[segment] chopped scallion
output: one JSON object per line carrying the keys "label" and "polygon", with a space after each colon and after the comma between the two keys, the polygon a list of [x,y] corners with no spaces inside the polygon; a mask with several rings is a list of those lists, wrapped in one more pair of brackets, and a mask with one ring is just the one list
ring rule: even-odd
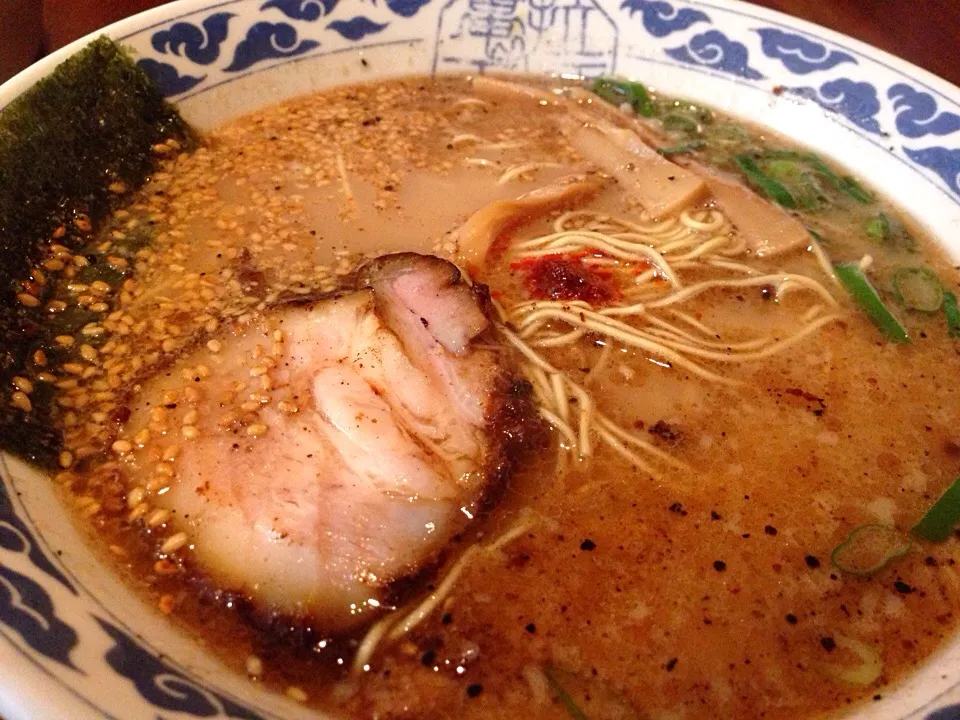
{"label": "chopped scallion", "polygon": [[629,104],[635,112],[646,117],[652,117],[654,113],[654,104],[645,86],[639,83],[623,80],[602,77],[594,80],[592,88],[593,92],[606,101],[619,106],[625,102]]}
{"label": "chopped scallion", "polygon": [[911,542],[899,531],[893,527],[875,524],[868,524],[857,527],[851,531],[847,539],[831,552],[831,562],[842,572],[853,575],[864,576],[877,572],[893,560],[903,556],[910,550]]}
{"label": "chopped scallion", "polygon": [[948,330],[948,335],[954,339],[960,339],[960,308],[955,293],[948,291],[944,291],[943,304]]}
{"label": "chopped scallion", "polygon": [[879,295],[857,264],[837,264],[834,269],[837,277],[848,292],[879,330],[891,340],[900,343],[910,343],[911,341],[904,327],[884,304]]}
{"label": "chopped scallion", "polygon": [[940,542],[946,540],[960,521],[960,478],[957,478],[946,490],[915,526],[911,529],[911,533],[923,539],[935,542]]}
{"label": "chopped scallion", "polygon": [[795,208],[797,204],[788,190],[778,181],[770,177],[763,172],[751,156],[744,154],[735,156],[734,160],[749,182],[771,199],[784,207]]}
{"label": "chopped scallion", "polygon": [[576,720],[588,720],[588,718],[576,703],[572,697],[557,680],[551,668],[545,666],[544,674],[551,688],[564,707],[570,717]]}
{"label": "chopped scallion", "polygon": [[698,125],[696,121],[682,114],[669,114],[662,118],[661,122],[664,129],[670,132],[681,132],[693,134],[698,132]]}
{"label": "chopped scallion", "polygon": [[914,266],[897,268],[892,277],[892,282],[894,293],[898,301],[907,308],[929,313],[933,313],[940,309],[944,301],[944,290],[937,275],[927,268]]}
{"label": "chopped scallion", "polygon": [[672,155],[692,152],[705,146],[705,141],[699,140],[664,148],[657,148],[659,153],[664,156],[668,156]]}

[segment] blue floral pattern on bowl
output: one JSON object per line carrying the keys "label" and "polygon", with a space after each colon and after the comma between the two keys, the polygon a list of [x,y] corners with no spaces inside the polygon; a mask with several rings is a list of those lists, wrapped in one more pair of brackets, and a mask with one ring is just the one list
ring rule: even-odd
{"label": "blue floral pattern on bowl", "polygon": [[[183,101],[252,74],[310,58],[370,48],[422,44],[433,72],[546,70],[588,76],[615,73],[630,61],[641,60],[651,68],[662,65],[788,96],[821,106],[849,131],[878,146],[928,183],[934,183],[951,203],[960,204],[960,93],[949,95],[886,64],[883,56],[811,27],[740,3],[698,0],[278,0],[226,0],[198,10],[196,3],[169,5],[165,20],[117,38],[135,50],[139,64],[173,102]],[[41,534],[17,498],[16,480],[0,464],[0,639],[95,711],[108,718],[118,710],[100,707],[88,690],[89,678],[110,671],[136,695],[141,705],[120,711],[136,717],[216,717],[249,720],[277,717],[275,713],[220,689],[170,660],[127,627],[77,581],[43,543]],[[910,717],[943,720],[960,717],[960,705],[936,699]]]}

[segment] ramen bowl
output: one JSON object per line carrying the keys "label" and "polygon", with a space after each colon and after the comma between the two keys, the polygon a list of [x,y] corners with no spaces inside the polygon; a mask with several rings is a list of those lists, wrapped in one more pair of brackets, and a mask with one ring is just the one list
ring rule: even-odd
{"label": "ramen bowl", "polygon": [[[181,0],[110,26],[104,32],[130,49],[139,64],[189,121],[201,130],[290,97],[338,85],[409,75],[508,71],[574,76],[623,75],[784,134],[841,163],[901,204],[954,258],[960,258],[960,90],[928,73],[862,43],[808,23],[732,0],[673,2],[646,0],[388,0],[373,4],[358,0]],[[0,713],[4,718],[300,718],[309,713],[301,706],[227,670],[199,644],[146,605],[87,545],[58,501],[46,476],[5,454],[0,460]],[[960,640],[949,641],[903,682],[848,715],[892,720],[960,718]],[[41,61],[0,88],[1,109],[89,41],[88,37]]]}

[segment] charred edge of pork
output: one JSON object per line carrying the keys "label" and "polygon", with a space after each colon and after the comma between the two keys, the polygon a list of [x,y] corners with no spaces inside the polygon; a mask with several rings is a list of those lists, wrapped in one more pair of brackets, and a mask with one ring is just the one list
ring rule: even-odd
{"label": "charred edge of pork", "polygon": [[[53,343],[53,338],[89,322],[82,310],[57,319],[56,327],[49,321],[43,305],[56,293],[54,277],[42,284],[31,279],[31,270],[44,255],[53,235],[72,252],[84,254],[102,221],[144,183],[157,166],[158,156],[153,147],[172,139],[183,149],[193,149],[197,137],[139,66],[113,41],[102,36],[57,67],[55,71],[0,111],[0,388],[0,446],[37,464],[54,467],[63,440],[56,429],[54,392],[37,390],[30,398],[33,409],[27,413],[10,405],[11,379],[20,373],[30,378],[29,361],[34,350],[44,349],[53,364],[69,359],[68,352]],[[41,302],[38,307],[27,307],[18,301],[17,294],[28,291]],[[87,259],[96,267],[96,252]]]}

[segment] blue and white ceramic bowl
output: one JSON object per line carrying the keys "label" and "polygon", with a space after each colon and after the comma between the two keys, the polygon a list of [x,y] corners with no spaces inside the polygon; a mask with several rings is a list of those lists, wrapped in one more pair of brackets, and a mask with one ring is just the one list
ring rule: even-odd
{"label": "blue and white ceramic bowl", "polygon": [[[877,49],[810,24],[732,0],[182,0],[113,25],[105,31],[137,53],[138,61],[189,120],[202,129],[284,98],[335,85],[405,74],[506,70],[582,75],[623,74],[772,128],[836,159],[900,202],[960,260],[960,89]],[[141,601],[98,561],[54,498],[49,482],[19,461],[0,455],[0,714],[8,720],[110,718],[303,718],[304,709],[231,673]],[[960,718],[960,641],[957,637],[897,689],[852,716],[892,720]],[[0,88],[0,109],[88,41],[89,37],[40,62]]]}

